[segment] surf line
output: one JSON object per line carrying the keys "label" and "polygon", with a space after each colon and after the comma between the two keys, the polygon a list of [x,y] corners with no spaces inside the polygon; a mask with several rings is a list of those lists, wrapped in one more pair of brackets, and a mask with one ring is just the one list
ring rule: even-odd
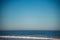
{"label": "surf line", "polygon": [[0,38],[18,38],[29,39],[54,39],[52,38],[48,38],[42,37],[38,37],[26,36],[0,36]]}

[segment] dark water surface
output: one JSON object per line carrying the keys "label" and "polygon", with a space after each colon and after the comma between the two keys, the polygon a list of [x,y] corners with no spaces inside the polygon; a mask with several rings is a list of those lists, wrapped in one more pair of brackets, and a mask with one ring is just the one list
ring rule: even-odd
{"label": "dark water surface", "polygon": [[[1,31],[0,29],[0,36],[4,35],[2,36],[9,36],[7,35],[13,36],[11,35],[16,36],[39,36],[42,37],[40,36],[47,37],[55,37],[60,38],[60,31],[56,31],[48,30],[15,30],[7,31],[9,30],[5,31]],[[5,39],[7,38],[3,39],[0,39],[1,40],[33,40],[31,39],[18,39],[16,38],[17,39],[9,38]]]}
{"label": "dark water surface", "polygon": [[0,39],[1,40],[34,40],[32,39],[25,39],[13,38],[3,38],[5,39]]}
{"label": "dark water surface", "polygon": [[52,36],[56,37],[60,37],[60,31],[54,31],[50,30],[52,31],[48,30],[50,31],[46,30],[12,30],[10,31],[0,31],[0,35],[15,35],[20,36],[18,35],[23,36],[31,35],[34,36],[43,36],[52,37]]}

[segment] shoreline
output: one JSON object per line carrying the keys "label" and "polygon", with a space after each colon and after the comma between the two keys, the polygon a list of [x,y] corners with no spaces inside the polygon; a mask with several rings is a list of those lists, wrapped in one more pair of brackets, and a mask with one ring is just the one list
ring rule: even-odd
{"label": "shoreline", "polygon": [[53,38],[41,37],[29,36],[0,36],[0,38],[17,38],[28,39],[36,39],[47,40],[60,40],[60,39],[57,38]]}

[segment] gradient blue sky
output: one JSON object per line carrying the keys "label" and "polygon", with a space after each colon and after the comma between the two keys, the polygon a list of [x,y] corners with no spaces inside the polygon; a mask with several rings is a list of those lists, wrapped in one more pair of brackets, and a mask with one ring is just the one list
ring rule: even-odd
{"label": "gradient blue sky", "polygon": [[57,20],[58,6],[58,0],[7,0],[3,1],[2,9],[3,7],[2,13],[3,21],[2,25],[4,25],[1,27],[4,27],[0,30],[57,30],[57,25],[58,27],[57,23],[58,25]]}

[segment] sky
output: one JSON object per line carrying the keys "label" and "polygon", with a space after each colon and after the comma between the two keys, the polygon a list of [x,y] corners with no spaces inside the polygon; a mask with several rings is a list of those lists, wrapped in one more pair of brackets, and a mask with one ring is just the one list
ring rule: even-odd
{"label": "sky", "polygon": [[6,1],[2,1],[2,29],[0,29],[1,30],[58,30],[57,16],[58,12],[58,0],[4,0]]}

